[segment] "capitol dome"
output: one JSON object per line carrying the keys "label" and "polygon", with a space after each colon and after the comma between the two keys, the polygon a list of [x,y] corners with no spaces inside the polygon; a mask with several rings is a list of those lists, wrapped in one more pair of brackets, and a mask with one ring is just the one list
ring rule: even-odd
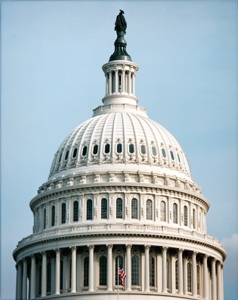
{"label": "capitol dome", "polygon": [[122,10],[117,19],[116,24],[117,38],[115,42],[115,51],[103,68],[106,83],[105,94],[101,105],[94,109],[92,118],[75,128],[64,140],[56,152],[52,163],[48,180],[39,187],[37,195],[29,202],[34,218],[32,234],[22,239],[18,244],[13,254],[16,264],[17,274],[16,299],[22,300],[29,299],[102,300],[108,299],[117,300],[120,293],[120,300],[138,300],[159,299],[167,300],[186,299],[223,300],[223,264],[226,254],[219,241],[207,234],[206,218],[210,202],[203,196],[200,188],[192,179],[188,161],[182,148],[173,135],[156,122],[148,118],[146,109],[138,105],[135,89],[135,79],[138,68],[126,51],[125,30],[125,22]]}

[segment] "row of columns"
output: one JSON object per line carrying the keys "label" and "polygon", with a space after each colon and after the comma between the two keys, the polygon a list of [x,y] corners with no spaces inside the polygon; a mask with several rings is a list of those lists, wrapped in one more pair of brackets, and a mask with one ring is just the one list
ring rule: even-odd
{"label": "row of columns", "polygon": [[[106,74],[106,95],[110,95],[116,93],[116,94],[121,93],[125,93],[135,95],[135,73],[123,69],[121,70],[112,70],[107,73]],[[121,78],[118,77],[121,76]],[[118,73],[121,72],[120,74]],[[125,73],[128,72],[127,74]]]}
{"label": "row of columns", "polygon": [[[208,269],[208,256],[204,254],[203,259],[202,277],[203,281],[202,283],[203,287],[202,292],[203,298],[207,300],[223,300],[223,284],[221,263],[213,259],[211,265],[211,275]],[[29,284],[29,298],[27,291],[27,258],[17,264],[17,279],[16,300],[35,299],[36,295],[36,270],[36,259],[34,254],[31,258]],[[187,263],[186,259],[183,259],[183,249],[178,249],[177,257],[178,261],[178,288],[176,291],[176,284],[175,255],[171,255],[171,294],[178,293],[179,295],[188,294],[187,277]],[[168,293],[167,276],[167,256],[168,248],[163,246],[162,251],[162,262],[158,257],[157,262],[157,292]],[[55,249],[55,258],[53,266],[55,270],[54,275],[54,294],[57,295],[61,294],[60,287],[60,269],[61,253],[60,249]],[[150,292],[150,245],[145,245],[144,259],[144,292]],[[107,245],[107,291],[113,291],[113,258],[112,253],[113,245]],[[70,293],[77,293],[76,281],[77,283],[77,272],[76,268],[77,264],[77,251],[76,247],[71,247],[71,286]],[[42,268],[41,275],[41,297],[45,297],[47,294],[47,253],[42,251],[41,255],[42,259],[41,264]],[[89,245],[89,281],[88,292],[95,292],[94,287],[94,245]],[[127,276],[125,290],[131,292],[131,253],[132,245],[126,245],[126,260],[125,269]],[[192,252],[192,296],[196,298],[198,293],[197,288],[197,252]],[[159,281],[162,276],[162,283],[161,288]],[[210,274],[211,276],[211,287],[209,287],[210,281]],[[162,269],[162,273],[158,274],[160,269]]]}

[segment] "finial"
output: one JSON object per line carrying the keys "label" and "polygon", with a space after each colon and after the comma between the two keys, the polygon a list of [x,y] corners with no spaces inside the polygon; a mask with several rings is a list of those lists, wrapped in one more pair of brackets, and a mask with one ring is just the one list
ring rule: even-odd
{"label": "finial", "polygon": [[124,11],[122,10],[120,10],[120,12],[117,16],[114,29],[117,33],[117,38],[115,42],[114,43],[115,47],[115,51],[114,52],[111,56],[109,60],[109,61],[118,60],[126,60],[131,61],[131,59],[130,55],[126,52],[126,48],[127,44],[124,38],[124,36],[126,33],[127,23],[124,16]]}

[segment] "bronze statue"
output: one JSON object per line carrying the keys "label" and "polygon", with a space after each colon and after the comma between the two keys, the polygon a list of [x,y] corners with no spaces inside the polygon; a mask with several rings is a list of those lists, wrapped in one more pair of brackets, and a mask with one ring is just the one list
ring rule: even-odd
{"label": "bronze statue", "polygon": [[124,36],[126,33],[127,23],[123,14],[124,14],[124,11],[122,10],[120,10],[120,12],[117,17],[116,20],[115,25],[115,29],[117,33],[118,38],[120,36]]}

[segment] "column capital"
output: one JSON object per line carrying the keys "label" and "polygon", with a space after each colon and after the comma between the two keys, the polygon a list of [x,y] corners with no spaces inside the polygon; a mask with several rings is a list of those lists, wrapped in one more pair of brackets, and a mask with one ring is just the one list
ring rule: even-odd
{"label": "column capital", "polygon": [[94,245],[87,245],[88,248],[93,250],[94,249]]}
{"label": "column capital", "polygon": [[150,249],[151,245],[144,245],[145,249]]}
{"label": "column capital", "polygon": [[130,244],[126,244],[126,248],[129,249],[133,248],[132,247],[132,245]]}
{"label": "column capital", "polygon": [[112,249],[113,248],[113,244],[108,244],[106,245],[108,249]]}
{"label": "column capital", "polygon": [[77,247],[76,246],[71,246],[73,247],[70,247],[72,253],[75,249],[76,250]]}
{"label": "column capital", "polygon": [[183,253],[184,249],[180,248],[178,249],[178,253]]}
{"label": "column capital", "polygon": [[168,247],[164,247],[163,245],[162,249],[163,251],[167,251],[168,249]]}

